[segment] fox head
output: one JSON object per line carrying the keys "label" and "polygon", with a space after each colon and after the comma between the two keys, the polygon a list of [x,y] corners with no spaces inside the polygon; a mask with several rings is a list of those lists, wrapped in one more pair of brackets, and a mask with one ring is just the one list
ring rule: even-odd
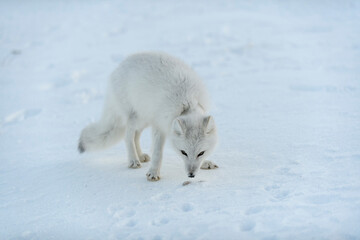
{"label": "fox head", "polygon": [[171,141],[174,148],[176,152],[180,155],[184,162],[186,171],[189,177],[193,178],[196,174],[200,167],[203,161],[212,151],[215,147],[217,140],[217,136],[215,123],[212,116],[203,116],[195,113],[191,113],[179,117],[174,120],[172,124],[172,128]]}

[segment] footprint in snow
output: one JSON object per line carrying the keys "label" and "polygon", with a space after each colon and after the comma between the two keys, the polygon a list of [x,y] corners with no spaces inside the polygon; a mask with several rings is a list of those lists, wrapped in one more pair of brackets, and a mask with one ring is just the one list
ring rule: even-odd
{"label": "footprint in snow", "polygon": [[277,190],[281,187],[279,185],[275,184],[267,186],[266,185],[265,190],[269,192],[272,191]]}
{"label": "footprint in snow", "polygon": [[194,207],[193,204],[189,203],[185,203],[184,205],[183,203],[181,210],[182,208],[183,212],[188,212],[192,211]]}
{"label": "footprint in snow", "polygon": [[287,198],[289,196],[290,192],[291,191],[286,190],[282,190],[282,191],[277,192],[274,196],[275,199],[279,200],[283,200]]}
{"label": "footprint in snow", "polygon": [[252,221],[250,220],[246,220],[248,221],[244,221],[241,225],[240,227],[242,231],[250,231],[254,228],[256,224]]}
{"label": "footprint in snow", "polygon": [[169,194],[163,193],[159,193],[161,194],[158,194],[154,196],[151,197],[151,200],[156,202],[159,201],[165,201],[171,199],[171,195]]}
{"label": "footprint in snow", "polygon": [[98,90],[94,89],[81,89],[83,90],[78,90],[74,92],[73,92],[76,97],[81,103],[86,104],[95,100],[103,99],[102,98],[103,96]]}
{"label": "footprint in snow", "polygon": [[129,210],[122,210],[116,211],[113,215],[113,217],[119,219],[130,218],[134,216],[135,214],[136,216],[136,211],[132,209],[127,209]]}
{"label": "footprint in snow", "polygon": [[262,210],[263,212],[264,207],[260,206],[254,206],[256,207],[251,207],[246,210],[245,214],[248,215],[256,214],[261,212]]}
{"label": "footprint in snow", "polygon": [[156,226],[160,226],[165,225],[168,223],[169,223],[169,219],[167,218],[159,218],[161,219],[156,219],[152,221],[152,225]]}
{"label": "footprint in snow", "polygon": [[130,227],[135,227],[137,223],[135,220],[130,220],[124,225],[126,226],[132,228]]}
{"label": "footprint in snow", "polygon": [[34,117],[40,114],[42,110],[40,109],[29,109],[25,110],[20,110],[9,115],[5,117],[4,122],[3,120],[3,125],[10,125],[26,120],[26,119]]}
{"label": "footprint in snow", "polygon": [[291,191],[290,190],[282,189],[279,185],[275,184],[264,187],[266,188],[264,189],[271,194],[274,201],[279,201],[287,199],[291,193]]}
{"label": "footprint in snow", "polygon": [[116,223],[116,227],[117,226],[120,228],[126,227],[128,228],[132,228],[136,226],[138,221],[137,220],[135,214],[136,216],[136,211],[133,209],[127,209],[121,208],[121,209],[116,211],[113,207],[109,207],[108,209],[108,213],[113,217]]}

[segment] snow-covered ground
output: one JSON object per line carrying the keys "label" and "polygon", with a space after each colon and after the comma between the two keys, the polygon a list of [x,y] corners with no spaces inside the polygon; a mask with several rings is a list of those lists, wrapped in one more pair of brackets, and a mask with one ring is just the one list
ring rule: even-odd
{"label": "snow-covered ground", "polygon": [[[0,239],[273,239],[360,239],[360,1],[137,1],[9,1],[0,1]],[[166,149],[161,181],[148,183],[145,176],[149,163],[136,170],[127,168],[125,149],[123,143],[107,151],[82,155],[77,154],[77,141],[81,129],[100,116],[108,77],[112,71],[128,54],[145,50],[161,50],[181,58],[193,67],[205,81],[213,100],[213,114],[218,126],[220,142],[211,159],[221,167],[217,170],[200,172],[192,184],[181,186],[187,179],[182,162],[168,145]],[[142,140],[145,150],[150,151],[150,133],[146,131]]]}

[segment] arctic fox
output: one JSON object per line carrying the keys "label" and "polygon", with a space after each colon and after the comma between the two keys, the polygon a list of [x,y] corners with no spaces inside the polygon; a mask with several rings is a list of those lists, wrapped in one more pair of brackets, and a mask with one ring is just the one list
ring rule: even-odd
{"label": "arctic fox", "polygon": [[135,54],[127,57],[112,74],[109,81],[106,99],[101,119],[83,129],[79,140],[78,149],[80,153],[87,151],[96,150],[108,147],[116,143],[124,137],[126,145],[130,168],[141,168],[141,162],[146,162],[150,160],[149,156],[141,151],[139,140],[142,130],[148,126],[152,127],[153,146],[152,163],[147,175],[148,181],[156,181],[160,179],[160,171],[163,149],[166,137],[170,138],[173,146],[185,163],[185,167],[188,177],[193,178],[200,167],[206,169],[213,169],[218,167],[213,162],[203,160],[209,155],[216,145],[217,139],[216,127],[213,118],[207,114],[209,104],[208,95],[202,81],[192,69],[180,60],[164,53],[149,52]]}

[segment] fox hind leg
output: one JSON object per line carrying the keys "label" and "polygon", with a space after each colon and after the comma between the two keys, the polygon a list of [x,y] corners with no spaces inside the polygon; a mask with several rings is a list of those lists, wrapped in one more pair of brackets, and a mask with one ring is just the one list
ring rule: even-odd
{"label": "fox hind leg", "polygon": [[130,120],[129,120],[126,131],[125,138],[126,146],[128,155],[128,159],[129,165],[128,163],[129,168],[139,168],[142,166],[141,165],[138,154],[136,148],[135,141],[136,131],[135,124]]}
{"label": "fox hind leg", "polygon": [[142,128],[141,130],[137,130],[135,133],[134,141],[137,154],[140,161],[141,162],[146,162],[150,161],[150,158],[148,154],[142,153],[142,151],[140,145],[140,137],[142,132]]}

